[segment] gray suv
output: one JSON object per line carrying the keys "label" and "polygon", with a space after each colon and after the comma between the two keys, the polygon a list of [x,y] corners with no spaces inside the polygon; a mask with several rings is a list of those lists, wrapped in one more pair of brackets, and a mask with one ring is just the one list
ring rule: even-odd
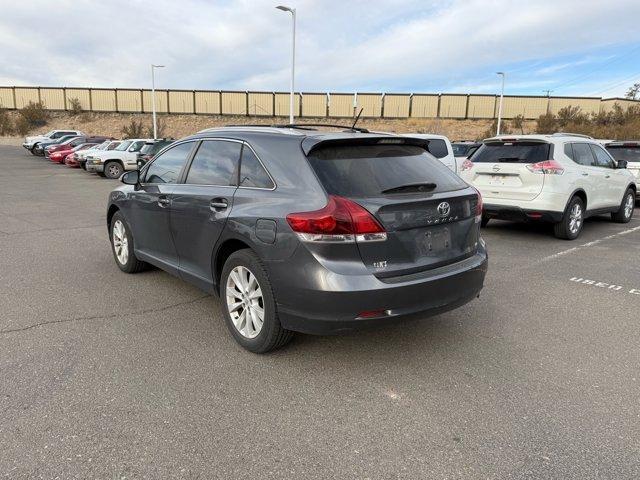
{"label": "gray suv", "polygon": [[227,325],[234,338],[247,350],[260,353],[278,348],[290,340],[294,332],[318,334],[337,333],[388,322],[409,314],[434,315],[460,306],[479,296],[487,269],[487,253],[479,230],[483,203],[480,194],[427,152],[428,140],[370,133],[363,129],[348,129],[336,132],[315,130],[306,126],[228,127],[206,130],[169,145],[139,171],[131,171],[122,176],[123,185],[110,193],[106,219],[116,265],[129,274],[143,270],[149,263],[221,297]]}

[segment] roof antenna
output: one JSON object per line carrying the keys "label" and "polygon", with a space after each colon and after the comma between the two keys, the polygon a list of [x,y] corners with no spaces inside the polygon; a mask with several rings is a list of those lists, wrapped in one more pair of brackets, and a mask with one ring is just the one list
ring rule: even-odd
{"label": "roof antenna", "polygon": [[359,119],[364,108],[362,106],[359,112],[352,125],[351,130],[355,130],[355,127]]}

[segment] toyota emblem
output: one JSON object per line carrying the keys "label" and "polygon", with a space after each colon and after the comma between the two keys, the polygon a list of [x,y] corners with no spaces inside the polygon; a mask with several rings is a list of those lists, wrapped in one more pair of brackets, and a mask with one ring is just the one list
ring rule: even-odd
{"label": "toyota emblem", "polygon": [[441,217],[447,217],[450,213],[450,204],[447,202],[442,202],[438,205],[437,210],[438,212]]}

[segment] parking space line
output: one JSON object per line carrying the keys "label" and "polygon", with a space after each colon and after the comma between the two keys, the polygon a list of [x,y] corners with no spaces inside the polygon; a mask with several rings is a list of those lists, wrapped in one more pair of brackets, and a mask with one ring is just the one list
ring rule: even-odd
{"label": "parking space line", "polygon": [[606,241],[635,232],[640,230],[640,226],[630,228],[614,234],[609,235],[593,241],[582,244],[576,247],[561,251],[543,258],[533,264],[537,264],[549,261],[557,258],[580,250],[586,248],[594,246]]}

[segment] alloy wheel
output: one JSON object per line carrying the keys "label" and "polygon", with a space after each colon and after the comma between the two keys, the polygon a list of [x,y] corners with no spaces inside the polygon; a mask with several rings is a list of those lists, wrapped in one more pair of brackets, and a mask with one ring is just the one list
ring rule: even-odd
{"label": "alloy wheel", "polygon": [[632,216],[634,209],[635,200],[634,195],[630,193],[630,194],[627,195],[624,206],[624,214],[626,219],[630,218]]}
{"label": "alloy wheel", "polygon": [[116,220],[113,226],[112,232],[113,244],[114,250],[119,263],[126,266],[129,257],[128,240],[125,228],[123,222],[120,220]]}
{"label": "alloy wheel", "polygon": [[119,176],[120,172],[120,167],[116,164],[112,164],[108,166],[108,173],[111,178],[116,178]]}
{"label": "alloy wheel", "polygon": [[569,231],[573,234],[578,233],[582,224],[583,219],[582,218],[582,207],[577,203],[572,206],[570,213],[569,224]]}
{"label": "alloy wheel", "polygon": [[250,270],[243,266],[236,266],[230,273],[227,279],[226,286],[226,302],[229,314],[236,329],[243,337],[251,339],[259,335],[264,323],[264,302],[261,288],[256,277]]}

